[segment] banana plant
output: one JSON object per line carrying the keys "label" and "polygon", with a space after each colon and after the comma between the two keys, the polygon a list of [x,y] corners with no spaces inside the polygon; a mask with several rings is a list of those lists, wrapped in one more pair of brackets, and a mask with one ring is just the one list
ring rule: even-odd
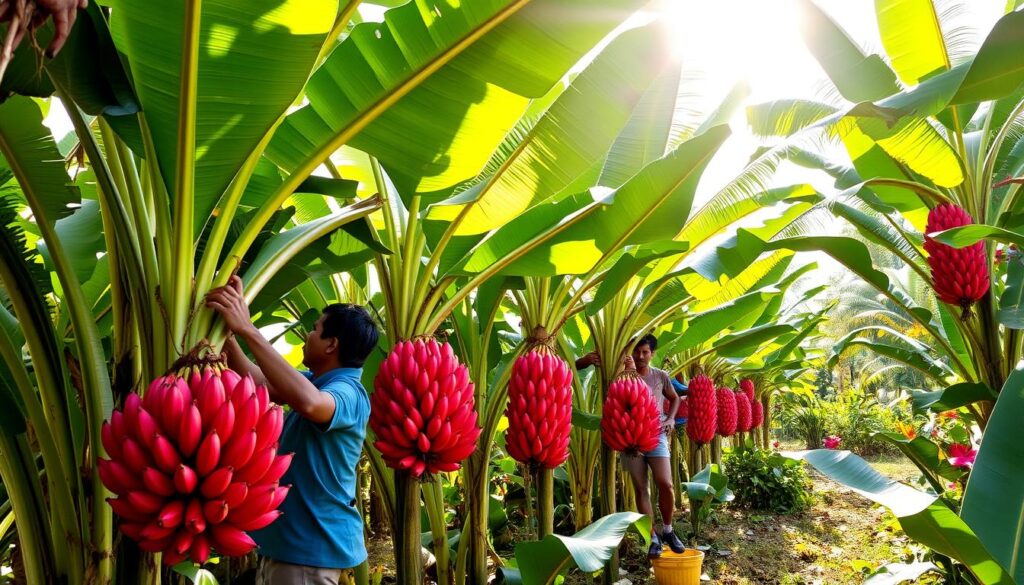
{"label": "banana plant", "polygon": [[[999,228],[1013,227],[1020,205],[1020,184],[1012,179],[1021,173],[1020,140],[1015,130],[1024,107],[1018,56],[1002,49],[1024,28],[1024,16],[1010,5],[975,54],[964,53],[956,30],[930,2],[911,3],[894,0],[875,3],[880,35],[888,59],[864,53],[829,15],[807,0],[800,2],[806,42],[844,101],[836,104],[792,99],[749,108],[748,118],[756,133],[789,139],[816,133],[838,142],[849,156],[849,163],[831,161],[799,149],[790,149],[794,162],[832,174],[843,193],[827,205],[830,213],[851,223],[863,237],[900,260],[926,282],[931,282],[921,243],[928,211],[941,204],[954,204],[966,210],[976,223]],[[929,340],[948,368],[918,360],[918,369],[1000,389],[1021,352],[1014,316],[1017,305],[1010,291],[1018,290],[1017,275],[1006,281],[998,270],[989,269],[989,292],[978,302],[973,318],[958,318],[941,302],[937,311],[918,305],[891,286],[890,278],[875,267],[860,243],[819,237],[790,239],[795,248],[823,250],[856,272],[929,334]],[[909,352],[882,346],[887,356],[909,363],[910,355],[921,357],[920,347]],[[993,404],[985,399],[975,406],[984,427]],[[996,246],[987,247],[990,268]]]}
{"label": "banana plant", "polygon": [[[87,409],[102,408],[102,404],[79,405],[71,388],[66,341],[56,330],[49,306],[54,297],[47,272],[36,263],[38,253],[26,245],[26,234],[16,222],[20,205],[6,196],[0,210],[0,243],[4,250],[0,264],[0,280],[13,312],[0,310],[3,331],[0,340],[0,387],[5,415],[0,450],[4,463],[0,469],[0,477],[5,487],[9,515],[17,519],[18,542],[26,579],[45,584],[54,575],[84,578],[89,556],[87,546],[97,545],[109,547],[109,529],[104,533],[103,521],[111,515],[93,502],[103,502],[102,498],[87,496],[88,481],[77,470],[82,444],[90,439],[82,435]],[[77,339],[99,342],[91,315],[80,313],[78,318],[85,318],[85,333]],[[109,379],[105,368],[91,366],[91,375],[105,382],[109,401]],[[47,222],[39,228],[52,236],[55,226]],[[29,438],[29,427],[33,427],[37,448]],[[26,194],[38,204],[38,193]],[[38,473],[37,455],[45,473]],[[63,165],[57,160],[57,170],[63,173]],[[56,550],[65,550],[68,554],[54,555]],[[31,362],[25,361],[24,348]],[[70,195],[64,183],[58,183]],[[90,325],[94,336],[88,337]]]}
{"label": "banana plant", "polygon": [[[941,364],[920,360],[916,366],[955,384],[940,393],[954,404],[971,408],[984,431],[981,450],[987,452],[984,480],[969,479],[964,498],[974,504],[957,515],[926,500],[899,514],[907,532],[958,563],[982,582],[1020,582],[1019,555],[1000,543],[1015,539],[1012,527],[980,509],[1014,509],[1017,495],[996,495],[991,477],[1011,472],[1021,451],[1003,441],[1005,430],[993,430],[997,412],[1013,412],[1019,399],[1013,367],[1021,356],[1016,318],[1020,270],[992,264],[998,250],[990,243],[986,248],[989,291],[976,306],[974,316],[956,315],[945,304],[931,311],[896,286],[868,250],[877,249],[898,258],[926,282],[931,282],[921,244],[927,213],[940,204],[954,204],[966,210],[979,226],[937,235],[939,242],[965,244],[971,230],[979,228],[984,236],[1015,229],[1020,211],[1020,139],[1016,131],[1023,108],[1019,54],[1003,50],[1024,28],[1024,14],[1010,5],[975,54],[958,54],[949,29],[932,3],[876,2],[881,39],[889,59],[865,54],[835,22],[811,2],[802,2],[808,44],[845,101],[839,105],[796,100],[750,108],[748,117],[756,132],[770,137],[820,133],[838,140],[850,158],[849,164],[794,152],[802,164],[831,173],[843,193],[826,209],[854,226],[872,247],[849,238],[816,235],[813,230],[795,231],[768,243],[750,240],[747,259],[776,248],[825,251],[860,276],[927,334],[927,341],[941,357]],[[883,347],[886,356],[912,365],[913,356],[929,355],[905,339],[900,343],[912,353]],[[925,535],[910,527],[921,518],[938,529]],[[964,535],[964,540],[949,547],[951,535]]]}
{"label": "banana plant", "polygon": [[[469,11],[415,1],[387,12],[384,23],[366,23],[347,29],[358,1],[292,0],[267,11],[259,5],[182,1],[154,6],[129,0],[89,9],[90,29],[77,28],[63,59],[47,63],[48,83],[60,94],[75,125],[77,141],[97,185],[118,291],[111,293],[117,338],[138,341],[138,348],[116,360],[128,363],[133,388],[163,372],[172,360],[205,336],[218,346],[225,331],[201,305],[204,291],[228,281],[295,193],[337,194],[346,182],[310,176],[340,147],[350,143],[377,157],[390,180],[412,195],[406,206],[415,218],[424,194],[442,192],[480,172],[502,131],[587,51],[640,4],[624,0],[601,3],[602,19],[578,18],[593,3],[559,4],[560,20],[543,17],[553,2],[493,1]],[[252,302],[274,274],[305,247],[381,205],[372,197],[286,231],[264,243],[242,275]],[[104,56],[110,71],[76,66],[71,57],[92,51]],[[391,308],[392,319],[404,334],[413,328],[409,304]],[[95,543],[95,551],[109,550],[109,511],[98,505],[96,514],[107,513],[105,541]],[[396,122],[420,135],[394,143]],[[109,580],[109,555],[99,554],[102,581]],[[526,54],[544,55],[527,69],[516,66]],[[412,221],[410,235],[404,257],[412,256],[417,225]],[[92,413],[89,426],[93,436],[106,413]],[[55,260],[60,260],[56,239],[45,238]],[[90,398],[102,395],[99,382],[84,391]],[[260,70],[240,84],[239,71]],[[413,41],[419,48],[412,54],[401,49]],[[238,31],[229,38],[213,31]],[[288,112],[301,99],[306,105]],[[89,337],[75,330],[83,344]],[[156,30],[147,23],[166,23]]]}

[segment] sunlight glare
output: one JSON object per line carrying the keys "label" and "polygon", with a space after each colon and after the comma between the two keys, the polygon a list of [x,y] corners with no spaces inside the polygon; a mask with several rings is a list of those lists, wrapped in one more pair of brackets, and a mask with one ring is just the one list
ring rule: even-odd
{"label": "sunlight glare", "polygon": [[823,75],[820,68],[805,48],[799,34],[795,4],[788,0],[763,1],[757,0],[729,0],[717,2],[690,2],[678,0],[663,0],[658,8],[671,31],[675,51],[682,61],[684,69],[703,71],[715,85],[730,86],[745,78],[751,85],[753,102],[812,89],[815,81]]}

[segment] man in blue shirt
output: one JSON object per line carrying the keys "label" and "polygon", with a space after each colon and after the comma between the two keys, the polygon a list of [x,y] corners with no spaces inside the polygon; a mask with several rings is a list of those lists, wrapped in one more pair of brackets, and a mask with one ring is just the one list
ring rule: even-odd
{"label": "man in blue shirt", "polygon": [[240,278],[233,276],[228,285],[208,292],[205,304],[218,312],[231,332],[245,341],[257,363],[250,362],[233,336],[225,345],[229,366],[241,374],[250,374],[257,383],[266,384],[272,400],[290,407],[281,435],[279,453],[296,453],[290,467],[280,483],[293,485],[280,509],[284,514],[269,526],[252,534],[262,556],[257,575],[257,585],[337,585],[343,570],[359,566],[367,559],[361,515],[356,507],[356,467],[361,453],[370,407],[368,394],[360,382],[364,360],[377,344],[378,330],[369,313],[361,306],[335,303],[325,308],[303,346],[303,363],[310,371],[300,372],[291,367],[253,325]]}

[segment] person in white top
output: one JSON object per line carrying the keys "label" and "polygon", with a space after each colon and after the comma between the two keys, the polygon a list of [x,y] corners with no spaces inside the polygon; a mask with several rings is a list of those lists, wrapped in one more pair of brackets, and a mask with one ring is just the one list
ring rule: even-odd
{"label": "person in white top", "polygon": [[654,517],[648,484],[648,467],[658,491],[658,503],[663,527],[660,532],[654,531],[648,556],[655,557],[660,556],[663,544],[668,545],[673,552],[682,553],[685,547],[682,541],[674,532],[672,524],[674,512],[674,495],[670,462],[669,437],[674,428],[674,420],[680,401],[667,372],[650,365],[657,347],[657,338],[649,334],[642,337],[633,349],[632,358],[638,373],[650,389],[659,407],[668,402],[668,410],[662,409],[662,432],[658,446],[654,450],[635,456],[624,455],[621,459],[632,480],[639,512]]}
{"label": "person in white top", "polygon": [[[654,450],[636,455],[621,454],[622,466],[629,472],[635,490],[638,511],[654,518],[648,482],[648,467],[652,473],[654,481],[658,489],[658,502],[663,528],[659,533],[652,522],[652,539],[648,555],[653,558],[661,555],[664,543],[668,545],[674,553],[683,553],[685,546],[673,529],[674,501],[669,446],[669,435],[674,430],[675,416],[681,400],[671,383],[668,373],[650,365],[657,347],[657,338],[649,334],[641,338],[634,347],[631,357],[626,357],[626,368],[634,366],[651,391],[662,413],[662,432],[658,445]],[[600,359],[595,351],[576,360],[577,369],[600,364]],[[665,401],[669,403],[667,409],[663,408]]]}

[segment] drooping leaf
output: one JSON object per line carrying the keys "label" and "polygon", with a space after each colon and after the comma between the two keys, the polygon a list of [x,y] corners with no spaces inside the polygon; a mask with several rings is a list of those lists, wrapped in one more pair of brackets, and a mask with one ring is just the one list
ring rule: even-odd
{"label": "drooping leaf", "polygon": [[629,121],[619,134],[604,161],[597,184],[612,188],[618,188],[647,164],[663,156],[666,151],[678,94],[681,70],[678,65],[664,68],[661,74],[650,86],[637,104]]}
{"label": "drooping leaf", "polygon": [[977,383],[963,382],[948,387],[942,390],[929,392],[921,391],[912,392],[913,400],[913,408],[915,412],[941,412],[957,409],[979,401],[988,400],[995,400],[997,394],[985,384]]}
{"label": "drooping leaf", "polygon": [[[947,369],[942,362],[933,358],[923,351],[874,341],[863,337],[853,337],[836,346],[836,350],[849,348],[857,346],[862,346],[875,353],[891,358],[909,366],[931,377],[938,382],[944,382],[952,372]],[[838,359],[839,353],[833,353],[833,361]]]}
{"label": "drooping leaf", "polygon": [[961,248],[970,246],[984,239],[988,239],[999,242],[1016,244],[1018,246],[1024,246],[1024,234],[1010,230],[983,224],[974,224],[946,230],[931,235],[935,240],[956,248]]}
{"label": "drooping leaf", "polygon": [[1014,49],[1024,31],[1024,12],[1014,11],[1005,15],[995,24],[970,65],[969,70],[951,101],[954,105],[985,101],[1001,98],[1019,89],[1024,79],[1024,55]]}
{"label": "drooping leaf", "polygon": [[52,223],[72,213],[81,201],[80,192],[70,179],[49,129],[42,124],[43,118],[38,105],[29,98],[14,96],[6,100],[0,107],[0,169],[10,169],[17,178],[23,191],[33,191],[42,205],[43,217],[36,217],[37,221],[44,220]]}
{"label": "drooping leaf", "polygon": [[916,582],[921,576],[930,571],[937,571],[937,567],[932,562],[913,562],[911,563],[890,563],[879,568],[869,575],[862,585],[897,585],[908,582]]}
{"label": "drooping leaf", "polygon": [[795,328],[789,324],[778,324],[770,323],[724,336],[713,344],[716,355],[723,357],[744,357],[750,355],[760,346],[786,334],[795,332]]}
{"label": "drooping leaf", "polygon": [[628,31],[613,40],[573,82],[530,129],[493,175],[458,197],[459,205],[433,205],[429,218],[452,219],[467,205],[471,206],[455,235],[481,234],[501,226],[537,202],[555,195],[604,156],[620,131],[628,122],[635,106],[647,88],[666,64],[666,33],[662,27],[652,25]]}
{"label": "drooping leaf", "polygon": [[[518,257],[503,271],[507,274],[545,276],[557,274],[581,274],[589,271],[606,252],[630,245],[672,239],[678,232],[689,212],[697,184],[705,167],[729,133],[728,127],[720,126],[688,141],[664,157],[650,164],[623,186],[592,204],[572,221],[564,215],[557,217],[558,222],[566,227],[539,245]],[[555,227],[550,223],[540,224],[530,222],[533,228],[525,232],[516,220],[496,232],[471,254],[463,269],[477,273],[504,258],[537,236],[537,226]]]}
{"label": "drooping leaf", "polygon": [[1018,363],[1004,385],[986,426],[985,433],[965,489],[961,515],[997,562],[1007,569],[1018,583],[1024,582],[1024,552],[1021,536],[1024,525],[1024,491],[1010,486],[1024,485],[1024,445],[1015,436],[1024,417],[1024,365]]}
{"label": "drooping leaf", "polygon": [[686,321],[686,327],[679,342],[684,347],[697,347],[717,334],[727,329],[736,329],[736,322],[757,310],[764,307],[767,302],[778,295],[780,291],[768,289],[755,291],[744,295],[708,311],[689,317]]}
{"label": "drooping leaf", "polygon": [[[572,536],[553,534],[546,536],[543,540],[522,542],[516,546],[516,557],[518,561],[522,585],[548,585],[572,563],[582,571],[591,572],[598,571],[617,549],[628,528],[634,527],[645,540],[645,547],[650,535],[650,517],[633,512],[621,512],[599,518],[590,525]],[[506,582],[514,583],[506,575]]]}
{"label": "drooping leaf", "polygon": [[835,113],[839,109],[830,104],[799,99],[784,99],[753,105],[747,107],[747,120],[755,135],[763,137],[789,137],[812,125],[826,117]]}
{"label": "drooping leaf", "polygon": [[809,48],[842,95],[848,100],[855,103],[878,100],[900,91],[895,76],[879,55],[866,55],[834,20],[811,0],[800,0],[798,4],[801,21],[801,31]]}
{"label": "drooping leaf", "polygon": [[[974,522],[970,526],[937,497],[917,490],[882,476],[861,458],[847,451],[818,449],[799,453],[785,453],[789,457],[805,460],[827,476],[873,501],[886,507],[893,513],[908,536],[940,553],[964,563],[982,583],[1014,583],[1013,579],[972,529]],[[1013,538],[1006,539],[1003,533],[1004,542],[1009,545]]]}
{"label": "drooping leaf", "polygon": [[444,190],[479,173],[508,130],[527,109],[530,99],[543,96],[578,59],[641,4],[636,0],[533,0],[479,0],[469,9],[417,0],[385,12],[385,22],[358,24],[311,78],[306,89],[309,104],[287,116],[268,147],[268,156],[289,172],[303,164],[313,164],[336,147],[349,143],[379,159],[403,194]]}

